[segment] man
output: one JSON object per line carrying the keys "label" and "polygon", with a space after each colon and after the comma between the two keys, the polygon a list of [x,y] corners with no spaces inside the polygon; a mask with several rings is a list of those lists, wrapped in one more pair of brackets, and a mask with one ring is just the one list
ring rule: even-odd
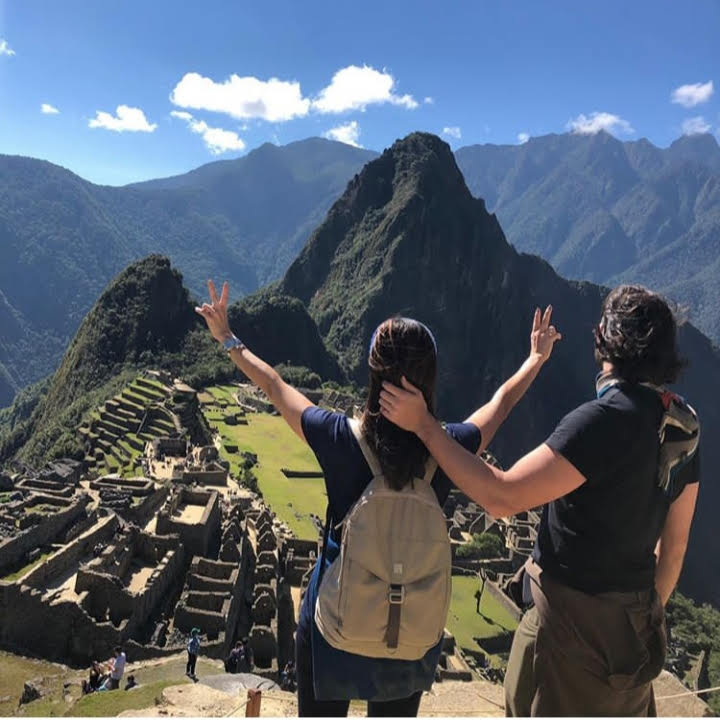
{"label": "man", "polygon": [[109,689],[114,690],[119,688],[123,675],[126,663],[126,655],[121,646],[116,646],[114,649],[114,658],[112,662],[112,668],[109,681]]}
{"label": "man", "polygon": [[[526,565],[526,590],[535,606],[523,617],[513,643],[505,682],[507,715],[644,716],[656,714],[651,682],[663,667],[666,649],[664,609],[681,572],[698,492],[700,427],[693,409],[662,386],[676,380],[683,365],[676,349],[676,321],[667,303],[659,296],[639,286],[621,286],[607,296],[595,335],[596,358],[603,368],[596,385],[597,398],[568,414],[545,442],[505,472],[489,466],[450,440],[425,407],[423,397],[406,381],[404,390],[388,384],[381,399],[383,415],[400,426],[416,432],[457,487],[496,516],[507,516],[545,504],[534,553]],[[539,332],[552,340],[558,333],[543,319]]]}

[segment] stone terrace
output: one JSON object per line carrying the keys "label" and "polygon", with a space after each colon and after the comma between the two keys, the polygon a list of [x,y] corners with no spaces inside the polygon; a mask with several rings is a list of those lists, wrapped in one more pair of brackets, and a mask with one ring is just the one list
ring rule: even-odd
{"label": "stone terrace", "polygon": [[160,436],[178,434],[182,431],[180,420],[167,406],[172,390],[154,379],[140,376],[117,395],[92,414],[89,421],[80,426],[78,432],[86,452],[85,465],[88,472],[96,475],[118,472],[131,473],[141,470],[140,458],[147,443]]}

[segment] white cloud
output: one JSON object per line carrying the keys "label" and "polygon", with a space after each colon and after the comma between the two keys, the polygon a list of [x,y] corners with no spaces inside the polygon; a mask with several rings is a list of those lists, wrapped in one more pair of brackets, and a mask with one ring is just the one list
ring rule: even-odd
{"label": "white cloud", "polygon": [[529,140],[530,136],[527,132],[521,132],[517,134],[517,139],[520,144],[524,144],[525,143]]}
{"label": "white cloud", "polygon": [[50,104],[46,103],[41,103],[41,113],[46,114],[58,114],[61,112],[57,108]]}
{"label": "white cloud", "polygon": [[288,82],[273,78],[265,82],[254,77],[240,77],[234,74],[222,83],[218,83],[197,73],[187,73],[176,86],[170,96],[171,103],[181,107],[225,113],[235,118],[244,119],[259,118],[272,122],[280,122],[307,115],[311,101],[302,97],[300,84],[294,81]]}
{"label": "white cloud", "polygon": [[672,91],[671,98],[672,103],[679,104],[685,107],[693,107],[708,101],[713,94],[714,89],[712,80],[704,83],[687,84],[679,87]]}
{"label": "white cloud", "polygon": [[102,128],[117,132],[153,132],[157,127],[156,123],[149,123],[143,111],[139,108],[135,108],[124,105],[119,105],[116,109],[116,115],[114,116],[109,113],[102,111],[96,111],[96,117],[89,120],[89,128]]}
{"label": "white cloud", "polygon": [[613,134],[632,134],[634,130],[629,122],[614,114],[603,112],[592,112],[589,117],[581,113],[577,118],[569,120],[566,125],[566,129],[577,134],[595,134],[603,130]]}
{"label": "white cloud", "polygon": [[426,96],[423,101],[425,103],[423,104],[427,104],[431,105],[434,104],[435,101],[433,97],[429,96]]}
{"label": "white cloud", "polygon": [[455,139],[460,140],[462,136],[461,128],[456,126],[447,126],[442,129],[442,134]]}
{"label": "white cloud", "polygon": [[362,67],[351,65],[336,71],[330,84],[322,90],[312,104],[313,109],[321,113],[340,113],[352,110],[365,110],[368,105],[375,104],[389,103],[409,109],[418,108],[418,102],[410,95],[406,94],[401,96],[394,93],[396,82],[389,72],[381,72],[367,65]]}
{"label": "white cloud", "polygon": [[359,143],[360,128],[357,121],[352,121],[342,125],[338,126],[329,130],[323,134],[324,137],[357,147],[363,147]]}
{"label": "white cloud", "polygon": [[711,132],[711,126],[702,115],[685,119],[682,124],[682,131],[684,135],[691,135]]}
{"label": "white cloud", "polygon": [[5,39],[0,39],[0,56],[4,55],[9,56],[13,56],[17,53],[11,48]]}
{"label": "white cloud", "polygon": [[195,119],[190,113],[181,111],[171,111],[171,116],[185,121],[192,132],[201,135],[207,147],[213,155],[218,155],[231,150],[239,151],[245,149],[245,142],[233,131],[209,126],[205,121]]}

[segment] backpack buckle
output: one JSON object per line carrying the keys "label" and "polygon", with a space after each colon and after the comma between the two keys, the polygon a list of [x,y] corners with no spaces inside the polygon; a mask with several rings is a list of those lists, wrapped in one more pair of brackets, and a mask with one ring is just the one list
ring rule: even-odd
{"label": "backpack buckle", "polygon": [[404,586],[400,585],[391,585],[390,590],[388,596],[388,600],[391,605],[400,605],[404,603],[405,595],[405,590]]}

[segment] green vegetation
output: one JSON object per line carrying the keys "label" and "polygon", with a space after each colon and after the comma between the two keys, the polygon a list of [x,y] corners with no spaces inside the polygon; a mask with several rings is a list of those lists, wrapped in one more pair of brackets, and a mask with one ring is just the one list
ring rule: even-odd
{"label": "green vegetation", "polygon": [[37,559],[30,563],[29,563],[18,570],[3,577],[1,579],[7,582],[14,582],[26,574],[42,562],[52,554],[52,552],[47,552],[41,554]]}
{"label": "green vegetation", "polygon": [[491,533],[484,533],[482,534],[474,534],[472,542],[465,544],[458,548],[457,553],[458,557],[477,559],[485,559],[501,557],[504,554],[505,548],[504,544],[500,537]]}
{"label": "green vegetation", "polygon": [[[258,463],[252,470],[252,474],[257,480],[257,485],[265,501],[300,538],[315,539],[317,531],[310,517],[311,513],[324,517],[326,502],[324,482],[317,478],[287,478],[281,473],[281,468],[316,471],[320,469],[313,453],[293,432],[281,417],[262,413],[247,413],[248,425],[229,426],[222,419],[222,413],[205,405],[204,411],[209,424],[220,433],[224,445],[227,440],[238,445],[239,453],[229,453],[223,448],[220,455],[230,462],[231,472],[237,477],[242,478],[247,469],[243,452],[249,452],[258,456]],[[210,387],[206,391],[218,399],[227,397],[227,388]]]}
{"label": "green vegetation", "polygon": [[[234,298],[252,292],[279,276],[296,255],[316,223],[352,177],[375,152],[315,138],[280,147],[267,144],[232,162],[211,163],[185,175],[124,188],[98,187],[57,166],[31,158],[3,156],[0,160],[0,216],[3,220],[0,265],[3,269],[3,304],[0,308],[0,405],[10,403],[14,390],[54,372],[73,334],[106,283],[137,257],[163,247],[186,276],[190,287],[197,297],[206,297],[206,278],[229,279]],[[29,293],[26,286],[27,268],[33,268],[34,291]],[[278,198],[293,199],[278,212]]]}
{"label": "green vegetation", "polygon": [[67,670],[62,666],[42,660],[31,659],[0,651],[0,666],[2,670],[0,674],[0,717],[18,714],[18,703],[23,691],[24,682],[36,678],[43,678],[43,688],[50,688],[58,694],[63,713],[68,707],[62,699],[62,684],[66,677]]}
{"label": "green vegetation", "polygon": [[[720,611],[707,604],[700,605],[676,591],[671,598],[666,609],[667,622],[670,629],[672,642],[694,656],[705,650],[708,656],[708,679],[710,687],[720,686]],[[720,714],[720,696],[716,693],[704,698],[716,714]]]}
{"label": "green vegetation", "polygon": [[72,716],[79,717],[114,717],[125,711],[140,709],[153,706],[160,698],[163,690],[169,686],[183,684],[189,680],[176,678],[177,679],[159,681],[148,684],[142,684],[136,689],[127,692],[122,690],[94,693],[81,698],[72,706]]}
{"label": "green vegetation", "polygon": [[[720,268],[717,247],[720,219],[717,195],[712,201],[705,200],[709,187],[716,187],[720,177],[720,148],[712,134],[681,137],[668,148],[655,147],[647,141],[623,143],[605,132],[593,136],[572,134],[536,137],[530,145],[514,146],[476,145],[459,149],[455,156],[472,193],[486,201],[489,210],[496,213],[508,237],[520,251],[537,254],[551,262],[561,275],[611,285],[624,282],[638,282],[671,295],[676,300],[692,308],[692,321],[716,342],[720,342],[720,292],[717,281]],[[680,209],[678,198],[696,211],[687,214]]]}
{"label": "green vegetation", "polygon": [[447,624],[448,628],[453,634],[459,647],[468,649],[477,653],[479,649],[473,637],[487,638],[513,632],[518,625],[509,613],[486,589],[483,593],[480,609],[480,614],[477,614],[475,594],[481,586],[481,582],[477,577],[461,576],[452,576],[452,593],[450,609]]}
{"label": "green vegetation", "polygon": [[[42,660],[31,659],[9,653],[0,652],[0,716],[53,717],[69,716],[90,717],[112,717],[124,711],[151,707],[159,699],[164,688],[190,682],[184,675],[185,659],[182,654],[138,668],[129,662],[124,677],[134,674],[139,685],[137,689],[127,692],[122,689],[81,696],[81,681],[87,678],[87,670],[76,670]],[[17,706],[26,680],[37,682],[43,697],[27,705]],[[199,676],[222,673],[222,663],[201,657],[198,661],[197,670]]]}
{"label": "green vegetation", "polygon": [[311,389],[321,388],[322,380],[319,374],[314,372],[306,367],[300,367],[283,364],[279,364],[275,368],[282,378],[288,383],[295,387]]}

